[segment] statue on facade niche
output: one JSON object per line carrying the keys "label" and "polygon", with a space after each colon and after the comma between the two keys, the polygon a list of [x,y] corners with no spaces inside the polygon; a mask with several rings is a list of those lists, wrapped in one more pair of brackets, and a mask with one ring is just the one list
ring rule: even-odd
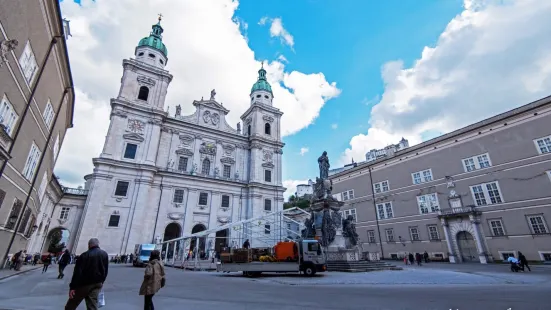
{"label": "statue on facade niche", "polygon": [[347,218],[342,221],[343,231],[343,236],[348,239],[350,243],[352,246],[356,246],[358,243],[359,235],[357,234],[353,216],[350,214]]}
{"label": "statue on facade niche", "polygon": [[216,179],[219,175],[219,168],[217,167],[215,167],[214,172],[214,176]]}
{"label": "statue on facade niche", "polygon": [[210,100],[215,100],[216,92],[214,88],[211,92],[210,96]]}
{"label": "statue on facade niche", "polygon": [[329,159],[325,150],[320,157],[318,159],[319,168],[320,172],[320,179],[324,180],[328,178],[329,168],[330,168]]}
{"label": "statue on facade niche", "polygon": [[196,173],[197,169],[197,165],[198,164],[194,163],[190,172],[192,175]]}
{"label": "statue on facade niche", "polygon": [[177,105],[176,108],[175,116],[180,116],[181,114],[181,105]]}
{"label": "statue on facade niche", "polygon": [[239,121],[237,124],[237,131],[240,132],[241,132],[241,124]]}

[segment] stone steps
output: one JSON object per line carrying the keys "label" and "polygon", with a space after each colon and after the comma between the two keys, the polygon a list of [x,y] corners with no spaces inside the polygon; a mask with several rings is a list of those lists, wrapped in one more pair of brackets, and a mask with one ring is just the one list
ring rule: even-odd
{"label": "stone steps", "polygon": [[327,271],[354,272],[363,272],[383,270],[402,270],[402,268],[383,261],[328,261],[327,264]]}

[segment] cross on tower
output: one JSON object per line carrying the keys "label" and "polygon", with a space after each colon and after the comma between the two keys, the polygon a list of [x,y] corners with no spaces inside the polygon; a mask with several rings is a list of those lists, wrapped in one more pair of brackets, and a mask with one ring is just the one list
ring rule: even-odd
{"label": "cross on tower", "polygon": [[163,16],[162,13],[159,13],[158,16],[158,20],[161,21]]}

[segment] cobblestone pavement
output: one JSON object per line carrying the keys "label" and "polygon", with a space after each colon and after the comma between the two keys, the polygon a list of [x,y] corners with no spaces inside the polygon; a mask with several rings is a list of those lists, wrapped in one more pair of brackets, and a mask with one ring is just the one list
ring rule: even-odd
{"label": "cobblestone pavement", "polygon": [[36,266],[28,265],[22,265],[19,271],[17,271],[13,269],[10,270],[9,268],[0,269],[0,280],[13,276],[17,274],[28,272],[35,269],[42,268],[42,265],[34,265]]}
{"label": "cobblestone pavement", "polygon": [[[285,310],[290,309],[348,309],[423,309],[446,310],[477,309],[492,310],[549,309],[551,299],[549,281],[542,283],[547,275],[529,274],[512,274],[505,279],[505,273],[492,273],[483,275],[445,270],[410,268],[403,271],[390,271],[363,273],[325,273],[313,278],[303,278],[292,275],[269,275],[264,277],[249,279],[230,274],[184,271],[167,267],[167,286],[154,298],[156,309],[228,310],[239,309]],[[0,281],[0,309],[62,309],[67,299],[68,288],[73,266],[66,268],[66,277],[62,280],[56,280],[57,273],[54,268],[43,275],[38,269]],[[144,302],[138,292],[144,270],[126,265],[111,265],[108,279],[105,284],[106,305],[103,309],[141,309]]]}

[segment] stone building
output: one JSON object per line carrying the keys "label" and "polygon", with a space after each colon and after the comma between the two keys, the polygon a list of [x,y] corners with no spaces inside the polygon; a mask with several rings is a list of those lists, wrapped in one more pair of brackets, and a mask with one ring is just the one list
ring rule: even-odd
{"label": "stone building", "polygon": [[40,209],[48,184],[52,179],[52,172],[67,130],[73,126],[74,92],[64,30],[66,25],[61,17],[58,0],[38,0],[36,1],[0,1],[0,206],[0,252],[3,256],[27,248],[29,240],[38,227]]}
{"label": "stone building", "polygon": [[518,256],[519,250],[531,261],[551,261],[551,237],[548,222],[551,218],[551,96],[542,99],[414,146],[396,151],[393,155],[360,164],[347,170],[331,175],[333,191],[338,199],[345,201],[344,213],[354,216],[364,252],[377,253],[386,258],[398,258],[409,252],[414,253],[427,251],[433,259],[448,259],[452,262],[476,261],[482,263],[505,260],[510,256]]}
{"label": "stone building", "polygon": [[[169,54],[162,38],[163,29],[159,20],[148,36],[140,40],[135,50],[135,58],[123,60],[123,71],[119,93],[111,102],[110,124],[102,153],[94,160],[94,172],[86,177],[89,192],[76,236],[76,246],[71,250],[78,253],[86,250],[88,238],[98,237],[104,249],[111,255],[133,252],[135,244],[167,240],[217,227],[226,223],[259,216],[283,209],[282,162],[281,120],[282,112],[272,105],[273,94],[263,67],[258,72],[258,79],[249,93],[250,106],[241,116],[242,121],[234,128],[227,123],[226,117],[230,111],[217,101],[214,89],[207,98],[193,101],[195,112],[191,115],[181,115],[181,107],[177,106],[174,115],[165,112],[165,99],[172,76],[166,69]],[[233,243],[241,244],[243,237],[242,232],[225,230],[208,237],[217,237],[216,242],[207,244],[201,238],[199,251],[207,251]],[[270,227],[261,227],[262,234],[270,235]]]}

